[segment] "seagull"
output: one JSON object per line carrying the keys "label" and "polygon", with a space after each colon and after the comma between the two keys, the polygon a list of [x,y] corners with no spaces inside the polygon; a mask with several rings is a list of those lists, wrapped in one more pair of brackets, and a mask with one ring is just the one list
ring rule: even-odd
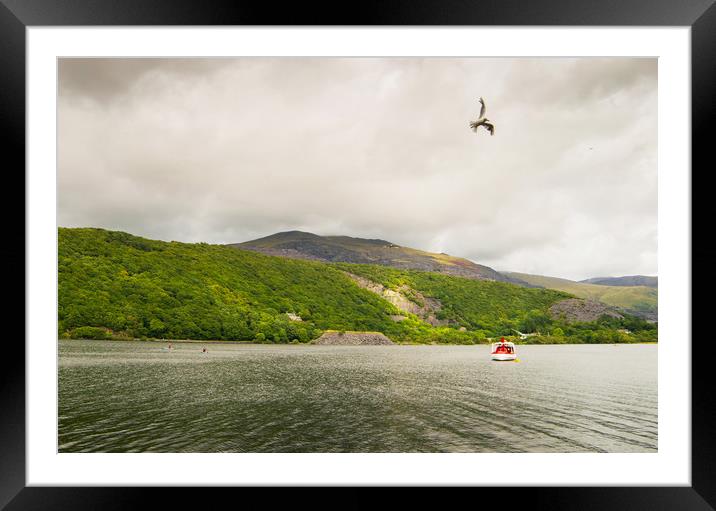
{"label": "seagull", "polygon": [[481,109],[479,118],[475,121],[471,121],[469,125],[472,130],[476,133],[479,126],[482,126],[489,131],[491,136],[494,135],[494,125],[485,116],[486,109],[485,102],[481,96],[478,101],[481,103]]}

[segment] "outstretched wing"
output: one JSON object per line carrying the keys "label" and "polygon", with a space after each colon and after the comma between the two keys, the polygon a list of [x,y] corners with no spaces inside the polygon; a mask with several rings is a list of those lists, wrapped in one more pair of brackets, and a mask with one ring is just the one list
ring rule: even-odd
{"label": "outstretched wing", "polygon": [[482,124],[490,133],[491,136],[495,135],[494,134],[495,129],[493,124],[488,122],[486,122]]}
{"label": "outstretched wing", "polygon": [[486,109],[485,103],[482,97],[480,97],[479,100],[481,104],[480,117],[481,118],[485,117]]}

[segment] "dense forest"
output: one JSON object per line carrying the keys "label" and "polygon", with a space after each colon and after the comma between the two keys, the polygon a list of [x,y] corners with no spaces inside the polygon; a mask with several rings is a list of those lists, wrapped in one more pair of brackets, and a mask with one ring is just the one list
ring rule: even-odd
{"label": "dense forest", "polygon": [[[324,330],[381,332],[398,342],[479,343],[490,337],[514,334],[514,328],[526,332],[538,331],[543,335],[530,338],[530,342],[632,342],[656,339],[656,326],[630,317],[620,320],[603,318],[594,323],[570,324],[549,319],[548,306],[571,295],[555,291],[525,288],[506,283],[479,281],[444,275],[366,265],[343,265],[281,258],[218,245],[155,241],[120,232],[86,228],[76,229],[60,228],[58,235],[58,333],[60,337],[134,339],[141,338],[240,340],[259,342],[307,342],[321,335]],[[358,286],[347,274],[346,270],[391,287],[408,286],[443,303],[440,317],[449,321],[449,326],[434,327],[414,315],[401,312],[379,296]],[[402,313],[403,321],[393,320]],[[628,328],[632,334],[619,332]]]}

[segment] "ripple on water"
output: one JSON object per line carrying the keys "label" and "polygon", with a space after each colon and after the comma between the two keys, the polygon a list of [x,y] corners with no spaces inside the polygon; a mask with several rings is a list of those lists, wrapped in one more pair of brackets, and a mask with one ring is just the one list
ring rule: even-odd
{"label": "ripple on water", "polygon": [[657,345],[624,345],[617,351],[610,345],[520,346],[520,364],[490,362],[487,346],[384,346],[346,347],[321,346],[209,345],[209,353],[201,354],[202,345],[175,343],[175,350],[165,352],[155,343],[96,341],[60,341],[59,376],[59,450],[65,452],[654,452],[657,448]]}

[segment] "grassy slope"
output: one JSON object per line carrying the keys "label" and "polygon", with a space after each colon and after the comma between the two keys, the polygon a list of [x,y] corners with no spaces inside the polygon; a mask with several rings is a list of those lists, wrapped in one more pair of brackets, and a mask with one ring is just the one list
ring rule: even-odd
{"label": "grassy slope", "polygon": [[596,300],[609,305],[635,310],[648,311],[656,311],[658,292],[656,288],[641,286],[606,286],[573,281],[559,278],[511,272],[509,274],[534,285],[566,292],[581,298]]}
{"label": "grassy slope", "polygon": [[583,280],[579,282],[585,283],[610,286],[643,286],[658,288],[658,277],[656,276],[632,275],[634,276],[608,277],[597,277]]}

